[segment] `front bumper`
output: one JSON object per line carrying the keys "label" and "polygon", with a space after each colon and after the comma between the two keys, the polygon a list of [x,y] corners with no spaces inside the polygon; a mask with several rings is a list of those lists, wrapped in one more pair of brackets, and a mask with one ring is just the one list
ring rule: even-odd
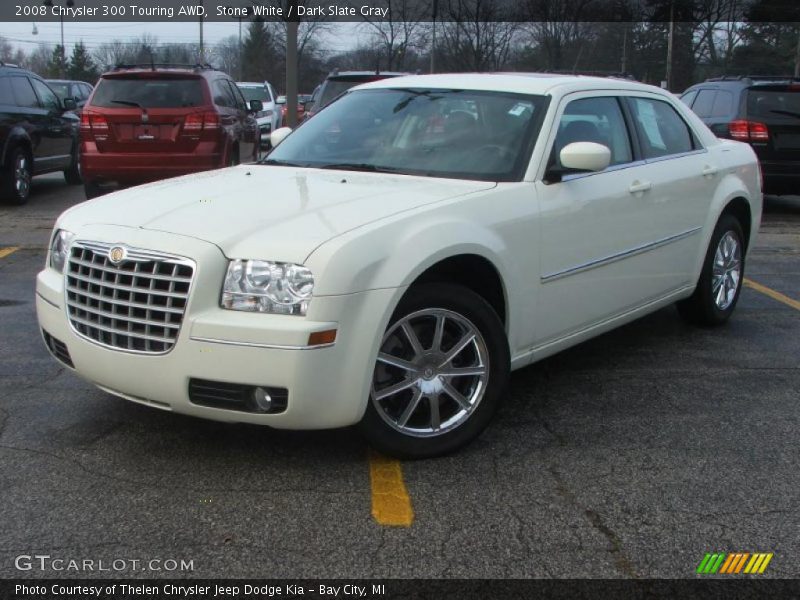
{"label": "front bumper", "polygon": [[[341,296],[314,297],[307,318],[228,311],[217,306],[227,260],[215,246],[197,240],[155,232],[98,226],[96,232],[80,231],[79,238],[115,243],[122,239],[129,245],[174,254],[178,246],[181,254],[198,262],[180,333],[172,350],[162,355],[138,354],[104,347],[78,334],[70,325],[64,306],[64,277],[48,267],[37,276],[36,307],[41,329],[65,344],[77,374],[106,391],[143,404],[193,416],[221,421],[253,423],[288,429],[316,429],[346,426],[359,422],[365,410],[378,342],[397,290],[378,290]],[[288,389],[287,410],[276,414],[261,414],[196,405],[189,400],[189,380],[193,378],[238,384]],[[310,333],[337,328],[336,342],[326,347],[307,348]]]}

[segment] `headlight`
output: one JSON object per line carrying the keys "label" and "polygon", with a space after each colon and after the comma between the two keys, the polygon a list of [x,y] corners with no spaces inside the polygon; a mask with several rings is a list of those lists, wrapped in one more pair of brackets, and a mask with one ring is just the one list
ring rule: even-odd
{"label": "headlight", "polygon": [[64,273],[64,268],[69,256],[69,249],[76,235],[66,230],[58,230],[53,237],[50,248],[50,253],[49,262],[50,266],[60,273]]}
{"label": "headlight", "polygon": [[305,267],[297,264],[255,260],[232,260],[229,264],[223,287],[221,302],[222,307],[227,309],[304,316],[307,312],[312,295],[314,282],[312,272]]}

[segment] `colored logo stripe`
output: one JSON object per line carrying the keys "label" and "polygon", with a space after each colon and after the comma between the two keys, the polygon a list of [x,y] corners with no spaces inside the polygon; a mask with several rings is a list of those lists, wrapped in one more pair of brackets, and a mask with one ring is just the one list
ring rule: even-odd
{"label": "colored logo stripe", "polygon": [[741,573],[750,574],[762,574],[773,557],[774,553],[706,553],[703,559],[696,569],[696,574],[737,574]]}

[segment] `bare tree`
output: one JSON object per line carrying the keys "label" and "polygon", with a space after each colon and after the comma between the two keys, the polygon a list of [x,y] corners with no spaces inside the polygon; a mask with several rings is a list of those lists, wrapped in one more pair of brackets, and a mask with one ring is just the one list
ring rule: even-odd
{"label": "bare tree", "polygon": [[443,0],[440,10],[442,22],[441,33],[436,49],[437,59],[445,70],[458,71],[492,71],[501,70],[508,62],[514,38],[519,29],[519,23],[514,21],[515,15],[508,12],[508,5],[489,0]]}
{"label": "bare tree", "polygon": [[386,9],[386,18],[376,18],[364,17],[365,25],[370,33],[376,47],[380,49],[381,68],[388,70],[398,70],[407,69],[407,59],[409,52],[421,48],[426,40],[427,26],[421,21],[430,15],[429,3],[425,0],[379,0],[372,3],[372,7]]}

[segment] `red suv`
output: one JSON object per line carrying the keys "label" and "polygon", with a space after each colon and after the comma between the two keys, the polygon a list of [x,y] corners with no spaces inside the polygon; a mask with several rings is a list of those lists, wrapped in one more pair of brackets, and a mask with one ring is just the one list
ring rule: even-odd
{"label": "red suv", "polygon": [[232,79],[224,73],[207,66],[143,65],[127,65],[118,67],[102,76],[82,111],[80,130],[81,167],[87,199],[100,195],[113,187],[133,185],[258,159],[258,128],[254,114],[263,108],[258,100],[247,103]]}

